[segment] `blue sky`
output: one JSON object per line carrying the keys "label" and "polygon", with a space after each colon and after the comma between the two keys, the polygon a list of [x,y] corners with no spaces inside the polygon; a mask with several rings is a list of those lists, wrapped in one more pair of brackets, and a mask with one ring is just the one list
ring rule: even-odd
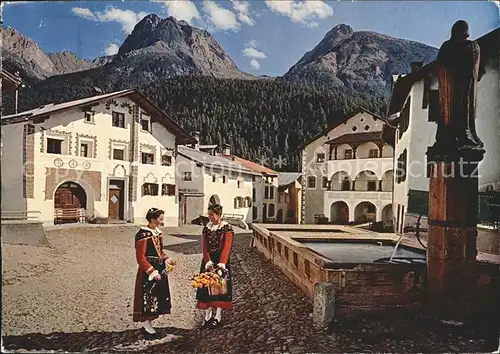
{"label": "blue sky", "polygon": [[333,26],[343,23],[348,24],[355,30],[369,30],[392,36],[421,42],[437,47],[448,38],[451,26],[457,19],[464,19],[469,22],[472,38],[476,38],[500,26],[499,2],[483,1],[407,1],[337,1],[263,0],[255,1],[233,0],[185,0],[165,1],[148,1],[28,2],[24,1],[14,4],[3,4],[3,25],[12,27],[34,40],[47,52],[68,50],[84,58],[92,58],[115,52],[139,20],[147,14],[155,13],[162,17],[172,15],[178,19],[183,19],[195,26],[209,30],[227,51],[241,70],[257,74],[278,75],[284,74],[307,51],[313,48]]}

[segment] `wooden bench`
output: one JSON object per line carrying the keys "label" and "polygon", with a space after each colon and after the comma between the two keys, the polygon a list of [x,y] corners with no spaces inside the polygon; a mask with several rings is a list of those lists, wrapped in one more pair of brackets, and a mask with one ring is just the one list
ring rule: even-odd
{"label": "wooden bench", "polygon": [[59,208],[54,210],[54,224],[60,224],[64,222],[66,220],[75,220],[79,223],[83,223],[87,221],[86,212],[86,210],[82,208],[73,208],[61,209]]}

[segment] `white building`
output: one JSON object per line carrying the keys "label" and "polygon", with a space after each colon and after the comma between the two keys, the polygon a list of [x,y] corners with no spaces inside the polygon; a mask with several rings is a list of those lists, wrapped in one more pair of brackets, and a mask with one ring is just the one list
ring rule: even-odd
{"label": "white building", "polygon": [[301,222],[302,193],[301,174],[300,172],[285,172],[279,173],[278,182],[278,208],[277,223],[283,223],[300,224]]}
{"label": "white building", "polygon": [[[252,207],[252,222],[260,223],[275,222],[278,218],[278,176],[278,172],[266,167],[231,154],[227,147],[226,148],[222,156],[229,159],[245,168],[253,171],[259,175],[253,176]],[[283,220],[283,215],[280,216]]]}
{"label": "white building", "polygon": [[[216,203],[223,206],[223,213],[227,217],[232,214],[242,218],[247,223],[252,221],[251,211],[252,203],[253,180],[262,175],[224,157],[207,153],[201,151],[197,141],[193,147],[183,146],[178,146],[177,171],[177,183],[179,187],[180,199],[180,224],[188,224],[201,215],[206,215],[208,205]],[[196,131],[195,138],[199,142],[199,136]]]}
{"label": "white building", "polygon": [[[414,226],[416,214],[426,214],[429,186],[429,172],[426,155],[427,149],[434,144],[437,127],[436,122],[439,116],[439,91],[436,73],[436,61],[422,67],[420,63],[414,63],[410,74],[398,77],[395,81],[388,113],[389,119],[383,133],[383,139],[395,148],[394,169],[399,162],[402,172],[400,176],[395,176],[393,210],[396,220],[396,232],[403,232],[405,226]],[[481,67],[486,70],[478,83],[476,114],[476,129],[486,151],[484,158],[479,165],[479,187],[482,192],[489,186],[500,191],[500,140],[498,134],[500,130],[499,67],[499,54],[500,29],[496,29],[477,40],[481,50]]]}
{"label": "white building", "polygon": [[303,148],[302,155],[302,184],[302,203],[302,223],[313,223],[318,216],[326,217],[331,223],[339,223],[371,221],[392,221],[392,213],[393,148],[381,140],[381,132],[384,125],[383,119],[365,109],[360,108],[335,125],[329,128],[317,136]]}
{"label": "white building", "polygon": [[177,188],[175,184],[176,144],[192,143],[193,139],[174,121],[136,90],[126,90],[63,103],[46,105],[29,111],[2,117],[3,152],[2,157],[2,211],[25,213],[34,211],[39,213],[40,220],[47,224],[57,221],[82,221],[86,219],[104,218],[113,221],[144,223],[148,208],[157,207],[166,211],[165,224],[169,226],[178,225]]}

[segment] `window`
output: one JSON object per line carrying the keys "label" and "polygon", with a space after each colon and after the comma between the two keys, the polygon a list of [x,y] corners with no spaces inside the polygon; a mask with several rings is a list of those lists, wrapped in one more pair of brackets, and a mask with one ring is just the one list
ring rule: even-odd
{"label": "window", "polygon": [[274,199],[274,187],[272,186],[270,187],[269,188],[269,199]]}
{"label": "window", "polygon": [[63,140],[59,139],[47,138],[47,153],[54,154],[62,154],[62,144]]}
{"label": "window", "polygon": [[309,176],[307,181],[308,183],[307,182],[307,187],[312,189],[315,188],[316,188],[316,177],[314,176]]}
{"label": "window", "polygon": [[368,181],[367,186],[367,190],[370,191],[376,191],[376,181]]}
{"label": "window", "polygon": [[398,157],[397,167],[396,176],[396,183],[400,183],[405,181],[406,179],[407,159],[407,150],[405,149],[402,154]]}
{"label": "window", "polygon": [[113,111],[112,114],[112,126],[114,127],[125,128],[125,115],[122,113],[117,112]]}
{"label": "window", "polygon": [[377,149],[370,149],[369,152],[369,158],[378,158],[378,156],[379,150]]}
{"label": "window", "polygon": [[273,217],[275,214],[275,205],[273,204],[269,204],[268,207],[268,215],[269,217]]}
{"label": "window", "polygon": [[253,206],[252,209],[252,219],[255,220],[257,219],[258,214],[258,210],[256,206]]}
{"label": "window", "polygon": [[150,122],[149,117],[145,116],[148,118],[145,118],[141,117],[141,129],[144,131],[146,131],[150,132]]}
{"label": "window", "polygon": [[439,91],[437,90],[431,90],[429,93],[429,100],[428,117],[428,121],[431,122],[437,122],[439,118]]}
{"label": "window", "polygon": [[341,191],[349,191],[350,189],[350,181],[348,180],[343,180],[341,186]]}
{"label": "window", "polygon": [[316,162],[321,163],[325,162],[325,154],[323,153],[318,153],[316,156]]}
{"label": "window", "polygon": [[89,154],[89,143],[81,143],[80,146],[80,156],[85,157],[90,157]]}
{"label": "window", "polygon": [[113,148],[113,160],[124,160],[124,154],[125,156],[124,149]]}
{"label": "window", "polygon": [[159,186],[158,184],[150,183],[144,183],[142,186],[142,196],[158,196]]}
{"label": "window", "polygon": [[269,188],[267,185],[265,188],[265,194],[264,199],[269,199]]}
{"label": "window", "polygon": [[162,184],[162,196],[175,196],[175,185],[169,184]]}
{"label": "window", "polygon": [[184,176],[183,180],[186,181],[192,181],[192,172],[184,172]]}
{"label": "window", "polygon": [[407,130],[409,126],[410,114],[411,96],[409,96],[400,114],[399,133],[399,138],[400,140],[403,134]]}
{"label": "window", "polygon": [[237,182],[237,188],[241,188],[242,187],[242,183],[239,179]]}
{"label": "window", "polygon": [[87,123],[94,123],[94,118],[95,112],[91,111],[88,111],[84,112],[84,121]]}
{"label": "window", "polygon": [[212,175],[212,182],[215,183],[216,183],[217,179],[218,178],[214,175]]}
{"label": "window", "polygon": [[222,176],[222,183],[225,183],[223,184],[227,183],[227,176]]}
{"label": "window", "polygon": [[234,199],[234,209],[238,209],[239,207],[239,198],[237,197],[235,198]]}
{"label": "window", "polygon": [[256,198],[256,190],[257,189],[253,188],[252,193],[252,199],[255,200]]}
{"label": "window", "polygon": [[142,164],[154,164],[154,154],[150,153],[141,152],[141,160]]}
{"label": "window", "polygon": [[289,203],[290,201],[290,195],[289,194],[285,194],[285,203]]}
{"label": "window", "polygon": [[344,159],[352,159],[353,157],[353,150],[351,149],[346,149],[344,152]]}
{"label": "window", "polygon": [[322,188],[324,189],[328,189],[330,184],[329,180],[328,182],[328,177],[322,177]]}
{"label": "window", "polygon": [[172,164],[172,156],[164,155],[162,155],[162,163],[161,161],[162,166],[171,166]]}

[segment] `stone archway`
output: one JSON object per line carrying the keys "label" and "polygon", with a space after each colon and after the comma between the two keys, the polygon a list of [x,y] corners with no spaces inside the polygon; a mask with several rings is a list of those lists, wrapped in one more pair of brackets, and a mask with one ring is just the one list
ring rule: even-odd
{"label": "stone archway", "polygon": [[212,195],[209,199],[208,206],[215,204],[219,204],[220,206],[220,199],[218,195]]}
{"label": "stone archway", "polygon": [[376,207],[373,203],[366,201],[358,204],[355,208],[355,221],[358,222],[369,222],[367,221],[375,222],[376,220],[376,211],[377,211]]}
{"label": "stone archway", "polygon": [[383,222],[391,222],[393,219],[392,203],[387,205],[383,207],[381,217]]}
{"label": "stone archway", "polygon": [[349,208],[347,203],[343,201],[339,201],[332,203],[332,204],[330,208],[330,222],[341,224],[345,224],[349,222]]}
{"label": "stone archway", "polygon": [[89,215],[93,214],[94,195],[89,186],[79,181],[69,180],[58,185],[54,192],[54,223],[84,222]]}

